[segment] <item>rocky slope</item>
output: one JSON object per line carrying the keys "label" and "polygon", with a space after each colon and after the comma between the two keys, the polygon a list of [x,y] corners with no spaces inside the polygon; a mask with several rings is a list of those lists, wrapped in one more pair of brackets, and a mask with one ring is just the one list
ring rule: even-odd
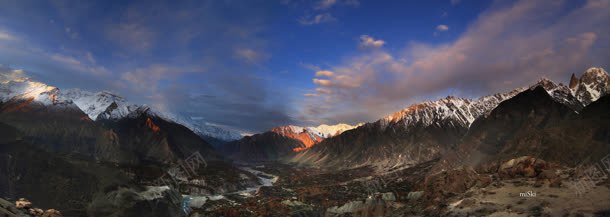
{"label": "rocky slope", "polygon": [[292,153],[296,149],[303,148],[305,147],[301,141],[284,136],[274,132],[265,132],[267,133],[257,134],[251,136],[247,136],[239,140],[227,143],[220,148],[220,152],[232,159],[245,162],[252,162],[276,160]]}
{"label": "rocky slope", "polygon": [[[97,164],[85,158],[69,158],[44,150],[25,141],[23,133],[8,125],[0,123],[0,130],[5,133],[0,134],[0,191],[0,197],[14,199],[24,197],[34,202],[37,206],[45,208],[54,208],[60,210],[64,216],[87,216],[86,210],[89,204],[97,194],[103,194],[119,186],[127,188],[136,188],[129,181],[128,177],[117,168],[102,164]],[[142,213],[147,213],[144,209]]]}
{"label": "rocky slope", "polygon": [[140,110],[130,113],[130,117],[114,120],[107,120],[91,121],[86,114],[72,103],[47,105],[33,100],[13,99],[0,104],[0,121],[16,128],[24,133],[23,140],[48,151],[86,156],[96,160],[129,164],[137,164],[144,161],[159,162],[170,162],[194,152],[199,151],[211,159],[220,159],[218,155],[213,151],[212,147],[185,127],[150,114],[145,110]]}
{"label": "rocky slope", "polygon": [[444,157],[441,163],[448,164],[458,162],[469,165],[476,166],[484,165],[493,161],[510,159],[519,156],[527,155],[568,166],[574,166],[598,161],[610,152],[610,117],[607,112],[610,108],[610,95],[606,95],[593,102],[577,113],[566,106],[555,101],[540,86],[524,92],[509,100],[502,103],[487,117],[476,121],[456,149],[456,153],[452,153]]}

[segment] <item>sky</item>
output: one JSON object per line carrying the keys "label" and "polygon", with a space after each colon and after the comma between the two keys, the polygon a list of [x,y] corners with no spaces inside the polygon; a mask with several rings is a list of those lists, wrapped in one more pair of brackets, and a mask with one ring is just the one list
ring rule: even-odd
{"label": "sky", "polygon": [[421,100],[434,100],[449,95],[461,97],[478,97],[529,85],[543,77],[566,83],[572,73],[580,74],[591,66],[610,68],[610,0],[538,1],[507,1],[444,0],[432,1],[298,0],[239,1],[233,0],[162,1],[158,0],[128,1],[0,0],[0,65],[25,70],[31,77],[62,89],[77,88],[92,91],[108,90],[123,96],[133,103],[146,104],[159,110],[179,114],[213,124],[247,132],[261,132],[276,126],[291,124],[305,126],[324,124],[371,122]]}

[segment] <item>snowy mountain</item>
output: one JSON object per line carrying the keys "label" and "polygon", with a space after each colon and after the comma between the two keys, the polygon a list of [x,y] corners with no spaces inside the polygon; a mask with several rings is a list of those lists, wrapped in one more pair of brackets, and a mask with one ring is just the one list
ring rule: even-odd
{"label": "snowy mountain", "polygon": [[429,101],[412,105],[400,111],[385,117],[378,121],[384,126],[400,124],[407,128],[413,126],[428,126],[433,124],[437,124],[442,121],[449,121],[463,127],[469,127],[475,119],[490,112],[494,108],[501,102],[514,96],[526,88],[518,88],[509,92],[485,96],[475,100],[450,96],[436,101]]}
{"label": "snowy mountain", "polygon": [[112,119],[114,120],[119,119],[144,112],[148,112],[157,116],[162,116],[151,111],[146,105],[140,105],[130,104],[122,97],[107,91],[103,91],[95,93],[78,89],[69,89],[62,92],[60,96],[64,99],[71,101],[76,105],[93,120],[104,119]]}
{"label": "snowy mountain", "polygon": [[[451,120],[460,125],[468,127],[477,118],[488,113],[493,109],[501,102],[512,97],[528,88],[518,88],[506,93],[501,93],[482,97],[474,100],[449,96],[443,99],[414,104],[398,112],[392,114],[380,120],[383,124],[402,123],[406,127],[420,124],[426,126],[443,121]],[[529,88],[531,89],[541,86],[551,95],[553,99],[577,111],[606,94],[610,93],[610,77],[607,72],[600,68],[590,68],[576,81],[571,81],[573,87],[571,88],[561,84],[557,84],[548,79],[543,78]]]}
{"label": "snowy mountain", "polygon": [[316,127],[307,127],[307,130],[312,133],[318,136],[323,138],[327,138],[338,135],[344,132],[345,131],[350,130],[357,127],[362,125],[364,123],[360,123],[356,125],[352,125],[341,123],[333,125],[329,125],[323,124]]}
{"label": "snowy mountain", "polygon": [[574,80],[571,81],[571,88],[570,88],[572,95],[576,97],[582,104],[584,106],[588,105],[598,99],[602,96],[610,93],[610,76],[605,70],[601,68],[597,68],[593,67],[586,70],[580,78],[572,77]]}
{"label": "snowy mountain", "polygon": [[318,126],[304,127],[290,125],[273,128],[271,131],[284,135],[292,134],[296,134],[300,133],[305,132],[312,138],[321,138],[323,139],[338,135],[345,131],[350,130],[357,127],[362,125],[362,122],[356,125],[352,125],[341,123],[333,125],[322,124]]}
{"label": "snowy mountain", "polygon": [[576,111],[580,111],[586,106],[603,96],[610,93],[610,76],[603,68],[593,68],[586,70],[580,78],[573,74],[570,80],[569,86],[565,86],[563,83],[557,84],[550,80],[545,78],[540,79],[537,83],[531,86],[530,89],[533,89],[537,86],[542,86],[553,99],[571,108]]}
{"label": "snowy mountain", "polygon": [[571,89],[561,83],[557,84],[550,80],[545,78],[543,78],[529,88],[532,90],[539,86],[543,87],[547,92],[554,100],[567,106],[576,111],[580,111],[584,106],[573,94]]}
{"label": "snowy mountain", "polygon": [[0,68],[0,101],[5,102],[12,99],[29,100],[40,103],[47,106],[52,105],[56,106],[63,105],[74,104],[87,115],[92,120],[116,120],[128,117],[136,117],[141,114],[145,113],[149,115],[158,117],[184,126],[201,136],[207,136],[226,141],[239,140],[242,136],[240,132],[223,128],[203,121],[184,117],[168,112],[157,111],[145,105],[139,105],[130,103],[124,98],[108,91],[95,92],[91,92],[79,89],[69,89],[60,91],[60,89],[31,79],[25,75],[24,71],[4,68]]}
{"label": "snowy mountain", "polygon": [[34,81],[23,75],[23,71],[19,70],[13,70],[6,73],[0,73],[0,101],[5,102],[14,98],[32,100],[47,105],[60,103],[59,90],[58,88]]}

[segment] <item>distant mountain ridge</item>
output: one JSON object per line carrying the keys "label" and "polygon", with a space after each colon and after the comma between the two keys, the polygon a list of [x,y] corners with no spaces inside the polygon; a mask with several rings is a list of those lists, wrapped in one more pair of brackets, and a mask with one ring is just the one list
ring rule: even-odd
{"label": "distant mountain ridge", "polygon": [[363,124],[358,124],[354,126],[342,123],[332,125],[327,125],[325,124],[314,127],[301,127],[292,125],[284,126],[277,127],[270,130],[270,131],[299,141],[303,143],[304,147],[295,148],[294,152],[295,151],[301,151],[311,147],[327,138],[335,136],[352,129],[362,125]]}
{"label": "distant mountain ridge", "polygon": [[334,125],[322,125],[315,127],[303,127],[291,125],[276,127],[266,132],[252,135],[226,144],[219,148],[224,154],[234,159],[245,161],[258,161],[277,160],[291,155],[296,152],[306,150],[327,139],[360,126],[360,124],[354,126],[341,123]]}

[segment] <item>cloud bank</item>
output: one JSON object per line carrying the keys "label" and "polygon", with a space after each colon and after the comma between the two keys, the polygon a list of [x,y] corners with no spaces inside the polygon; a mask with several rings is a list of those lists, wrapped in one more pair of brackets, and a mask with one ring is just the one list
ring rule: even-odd
{"label": "cloud bank", "polygon": [[[523,0],[512,3],[497,2],[481,15],[453,42],[442,44],[429,44],[411,41],[405,48],[398,52],[392,52],[382,49],[358,53],[345,57],[343,63],[332,65],[324,69],[334,72],[327,77],[312,79],[315,85],[328,91],[316,92],[316,96],[306,98],[303,102],[303,119],[307,121],[320,122],[338,122],[345,121],[353,123],[375,120],[419,100],[439,97],[450,94],[469,97],[479,96],[530,84],[543,76],[559,81],[566,81],[571,73],[579,73],[591,66],[608,67],[610,37],[608,29],[610,25],[610,2],[603,0],[590,0],[576,7],[568,8],[566,1],[527,1]],[[439,26],[437,31],[446,31],[449,27]],[[363,42],[375,40],[366,38]]]}

